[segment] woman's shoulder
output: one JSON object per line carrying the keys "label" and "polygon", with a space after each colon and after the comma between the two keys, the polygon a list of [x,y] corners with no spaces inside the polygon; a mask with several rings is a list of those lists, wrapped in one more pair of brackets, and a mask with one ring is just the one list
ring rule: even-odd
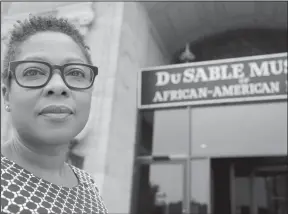
{"label": "woman's shoulder", "polygon": [[98,206],[100,206],[104,211],[104,213],[108,213],[107,209],[105,205],[102,197],[97,186],[95,181],[94,180],[92,175],[86,171],[75,166],[68,164],[70,165],[80,181],[84,185],[86,189],[89,189],[95,192],[96,190],[96,196],[94,199],[98,201]]}
{"label": "woman's shoulder", "polygon": [[1,153],[1,174],[2,176],[2,171],[4,171],[8,168],[13,166],[13,162],[12,162],[9,160]]}
{"label": "woman's shoulder", "polygon": [[70,164],[69,164],[70,166],[76,174],[79,180],[83,183],[85,183],[89,185],[94,186],[97,190],[98,192],[98,188],[96,184],[95,180],[94,180],[92,175],[86,171]]}
{"label": "woman's shoulder", "polygon": [[70,166],[77,175],[78,177],[78,175],[82,177],[80,178],[84,178],[86,180],[94,183],[94,180],[91,174],[86,171],[87,170],[81,169],[71,164],[69,164]]}

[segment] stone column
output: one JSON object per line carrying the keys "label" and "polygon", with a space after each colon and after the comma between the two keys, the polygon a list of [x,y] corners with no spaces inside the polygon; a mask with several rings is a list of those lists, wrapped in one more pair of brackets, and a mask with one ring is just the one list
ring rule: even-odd
{"label": "stone column", "polygon": [[106,162],[103,195],[110,213],[129,213],[131,200],[133,175],[134,157],[134,151],[136,135],[137,97],[137,76],[141,68],[160,65],[167,64],[167,59],[165,49],[161,45],[161,41],[156,30],[151,22],[145,9],[140,2],[124,2],[123,13],[121,24],[121,28],[119,28],[120,38],[117,46],[112,48],[114,51],[118,51],[117,61],[115,63],[117,73],[115,73],[113,86],[114,88],[113,103],[109,119],[111,122],[109,127],[108,140],[108,148],[106,151]]}

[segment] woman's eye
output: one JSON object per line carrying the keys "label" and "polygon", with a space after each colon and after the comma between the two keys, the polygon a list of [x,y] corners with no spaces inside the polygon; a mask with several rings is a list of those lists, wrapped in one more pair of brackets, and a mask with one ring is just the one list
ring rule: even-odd
{"label": "woman's eye", "polygon": [[31,76],[40,75],[44,75],[44,74],[41,70],[37,69],[30,69],[28,70],[27,70],[24,72],[24,76]]}
{"label": "woman's eye", "polygon": [[74,76],[79,77],[80,76],[84,77],[85,76],[83,71],[81,70],[74,70],[76,69],[69,71],[66,75]]}

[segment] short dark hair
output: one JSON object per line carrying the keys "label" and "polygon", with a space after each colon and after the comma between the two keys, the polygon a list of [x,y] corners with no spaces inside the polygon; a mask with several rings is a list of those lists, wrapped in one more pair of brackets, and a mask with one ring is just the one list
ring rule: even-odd
{"label": "short dark hair", "polygon": [[9,62],[15,60],[17,50],[18,46],[30,37],[40,32],[44,32],[48,31],[59,32],[67,35],[71,37],[79,46],[82,50],[89,64],[92,64],[91,55],[90,57],[89,48],[85,43],[84,38],[76,27],[76,26],[71,23],[65,18],[58,18],[54,16],[35,16],[31,15],[23,21],[17,21],[17,24],[14,25],[10,32],[10,36],[9,40],[7,44],[7,49],[4,55],[3,70],[1,73],[2,81],[5,85],[10,85],[10,71],[8,70]]}

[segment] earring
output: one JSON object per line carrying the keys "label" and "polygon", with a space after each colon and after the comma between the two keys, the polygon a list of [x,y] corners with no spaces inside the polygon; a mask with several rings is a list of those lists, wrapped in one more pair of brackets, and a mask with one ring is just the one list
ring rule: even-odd
{"label": "earring", "polygon": [[10,112],[11,109],[10,109],[9,105],[6,105],[5,108],[7,112]]}

